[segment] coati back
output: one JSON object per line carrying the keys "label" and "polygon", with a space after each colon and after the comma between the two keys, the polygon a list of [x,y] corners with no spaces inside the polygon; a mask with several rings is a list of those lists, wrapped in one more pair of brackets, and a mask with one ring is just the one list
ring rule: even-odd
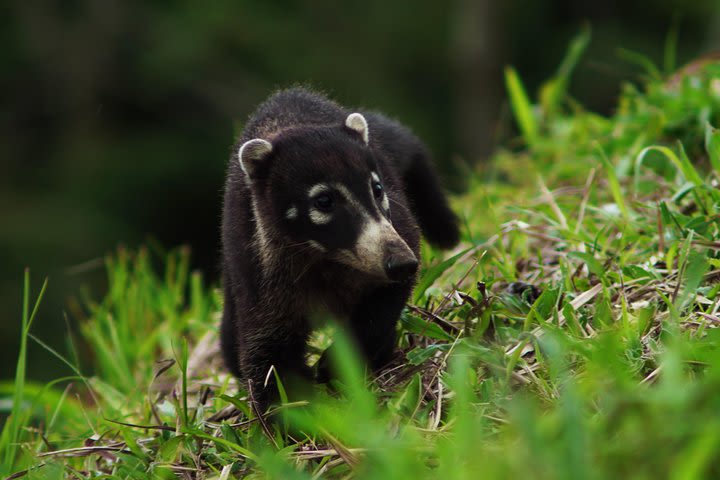
{"label": "coati back", "polygon": [[419,224],[428,241],[444,248],[456,244],[459,236],[456,218],[449,208],[424,145],[408,129],[378,113],[352,113],[319,94],[300,88],[277,92],[257,108],[232,152],[225,189],[222,232],[223,246],[224,304],[221,339],[225,362],[234,375],[247,381],[260,408],[266,408],[276,391],[270,370],[273,366],[284,381],[313,378],[305,362],[305,347],[311,328],[309,316],[319,310],[328,312],[345,324],[372,369],[380,368],[392,358],[396,341],[396,322],[414,286],[419,259]]}

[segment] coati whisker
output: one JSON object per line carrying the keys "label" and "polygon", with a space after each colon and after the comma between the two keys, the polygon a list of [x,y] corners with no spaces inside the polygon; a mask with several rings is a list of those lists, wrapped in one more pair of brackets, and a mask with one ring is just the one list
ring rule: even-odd
{"label": "coati whisker", "polygon": [[293,285],[297,284],[297,283],[308,271],[313,265],[314,262],[308,262],[293,281]]}
{"label": "coati whisker", "polygon": [[398,205],[404,206],[403,204],[396,200],[389,197],[388,198],[389,201]]}
{"label": "coati whisker", "polygon": [[308,242],[303,242],[298,244],[292,245],[295,249],[288,258],[288,260],[293,260],[299,255],[304,254],[312,250],[314,247],[311,246],[311,241],[306,241]]}
{"label": "coati whisker", "polygon": [[278,252],[286,250],[292,248],[309,245],[312,241],[313,240],[307,240],[305,241],[304,241],[282,245],[275,248],[274,251]]}

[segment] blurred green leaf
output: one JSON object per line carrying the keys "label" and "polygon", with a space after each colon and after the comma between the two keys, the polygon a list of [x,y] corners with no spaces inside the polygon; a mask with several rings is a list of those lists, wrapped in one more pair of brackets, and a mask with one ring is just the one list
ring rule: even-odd
{"label": "blurred green leaf", "polygon": [[505,82],[515,119],[526,142],[530,147],[537,143],[539,130],[536,118],[533,112],[533,107],[517,73],[513,68],[509,66],[505,68]]}
{"label": "blurred green leaf", "polygon": [[432,357],[438,352],[447,352],[452,346],[448,344],[434,344],[423,348],[417,347],[410,351],[406,355],[408,362],[414,365],[421,365],[423,362]]}
{"label": "blurred green leaf", "polygon": [[705,132],[705,147],[709,157],[711,164],[717,175],[720,175],[720,131],[708,123],[707,122]]}
{"label": "blurred green leaf", "polygon": [[450,268],[466,253],[471,249],[468,248],[439,263],[429,268],[423,272],[420,280],[415,288],[415,293],[414,298],[415,302],[419,302],[423,297],[426,291],[444,272]]}
{"label": "blurred green leaf", "polygon": [[568,86],[572,73],[586,49],[590,41],[591,35],[590,27],[586,26],[581,31],[571,42],[555,76],[542,86],[540,96],[541,104],[546,115],[551,116],[559,109],[560,104],[567,92]]}
{"label": "blurred green leaf", "polygon": [[452,341],[455,338],[449,334],[436,324],[412,314],[405,314],[401,316],[401,322],[403,329],[409,332],[440,340]]}

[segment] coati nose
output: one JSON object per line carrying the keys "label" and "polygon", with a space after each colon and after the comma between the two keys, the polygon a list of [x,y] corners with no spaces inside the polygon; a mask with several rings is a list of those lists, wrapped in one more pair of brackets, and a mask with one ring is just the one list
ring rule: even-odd
{"label": "coati nose", "polygon": [[409,256],[406,254],[391,254],[387,259],[385,263],[385,271],[388,278],[393,281],[400,281],[405,280],[413,276],[417,270],[418,266],[418,260],[413,256]]}

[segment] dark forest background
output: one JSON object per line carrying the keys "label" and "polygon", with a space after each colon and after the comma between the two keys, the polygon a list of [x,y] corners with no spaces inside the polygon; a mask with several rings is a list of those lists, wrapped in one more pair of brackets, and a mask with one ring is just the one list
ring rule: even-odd
{"label": "dark forest background", "polygon": [[[13,375],[18,344],[24,267],[31,267],[35,289],[46,275],[50,277],[49,289],[34,328],[37,335],[62,351],[73,316],[68,299],[79,295],[83,284],[91,297],[100,298],[104,283],[103,256],[122,245],[191,246],[193,264],[210,280],[217,280],[221,191],[229,147],[251,109],[276,88],[302,82],[325,90],[342,103],[381,109],[411,126],[433,149],[446,185],[459,192],[463,188],[457,165],[481,163],[497,145],[514,136],[503,86],[503,66],[514,64],[531,93],[555,70],[571,38],[587,25],[592,29],[592,42],[573,78],[571,94],[587,107],[605,113],[611,111],[621,80],[636,81],[643,72],[620,49],[643,53],[662,68],[667,39],[677,32],[677,65],[720,47],[720,7],[717,0],[635,0],[579,1],[575,0],[441,1],[422,0],[343,2],[324,0],[217,0],[212,2],[113,0],[7,0],[0,3],[0,379]],[[29,376],[43,380],[55,376],[59,362],[35,345],[30,348]]]}

